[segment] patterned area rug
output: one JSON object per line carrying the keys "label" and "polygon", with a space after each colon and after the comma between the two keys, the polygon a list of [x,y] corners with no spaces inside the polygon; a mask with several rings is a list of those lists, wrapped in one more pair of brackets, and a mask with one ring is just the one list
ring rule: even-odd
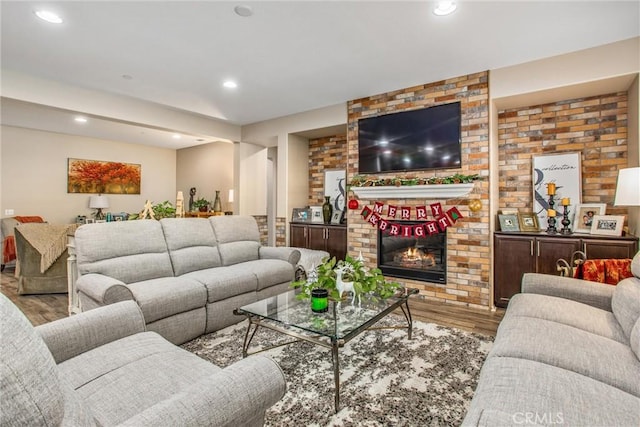
{"label": "patterned area rug", "polygon": [[[414,320],[413,339],[408,341],[406,330],[372,330],[362,333],[339,350],[341,374],[340,411],[334,414],[334,384],[330,349],[303,342],[296,343],[264,352],[278,362],[284,371],[287,382],[287,391],[284,397],[266,413],[265,426],[430,426],[461,425],[476,386],[480,369],[492,344],[492,338]],[[237,325],[203,336],[181,346],[221,367],[227,366],[241,358],[242,344],[247,323],[245,321]],[[250,351],[289,339],[276,332],[261,328],[253,339]],[[402,324],[403,318],[391,316],[380,321],[388,324]]]}

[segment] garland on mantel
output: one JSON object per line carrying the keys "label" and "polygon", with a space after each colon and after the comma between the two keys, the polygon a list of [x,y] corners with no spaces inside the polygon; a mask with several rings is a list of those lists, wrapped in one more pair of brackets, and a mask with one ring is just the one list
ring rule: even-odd
{"label": "garland on mantel", "polygon": [[352,178],[350,185],[352,187],[390,186],[411,186],[422,185],[445,184],[452,184],[471,183],[481,178],[478,174],[469,175],[455,174],[450,176],[442,177],[421,178],[417,177],[401,177],[374,179],[361,175],[357,175]]}

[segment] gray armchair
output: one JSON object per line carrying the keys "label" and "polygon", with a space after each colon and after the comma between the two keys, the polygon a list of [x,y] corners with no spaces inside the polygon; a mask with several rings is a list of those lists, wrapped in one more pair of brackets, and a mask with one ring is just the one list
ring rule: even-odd
{"label": "gray armchair", "polygon": [[252,356],[222,369],[170,343],[154,332],[145,332],[145,324],[141,311],[135,302],[129,301],[114,304],[34,328],[19,310],[4,296],[0,294],[0,313],[3,342],[0,352],[0,395],[2,399],[1,426],[46,425],[90,426],[97,425],[164,426],[258,426],[263,424],[265,410],[278,401],[285,393],[285,381],[279,366],[268,357]]}

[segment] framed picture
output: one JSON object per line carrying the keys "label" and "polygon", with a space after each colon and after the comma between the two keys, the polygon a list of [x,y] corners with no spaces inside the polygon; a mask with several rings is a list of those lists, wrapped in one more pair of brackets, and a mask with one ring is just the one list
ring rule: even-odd
{"label": "framed picture", "polygon": [[502,231],[508,231],[506,232],[515,231],[520,231],[518,220],[518,216],[513,214],[498,214],[501,230]]}
{"label": "framed picture", "polygon": [[604,215],[606,211],[606,204],[578,204],[575,209],[575,212],[573,218],[572,230],[576,233],[591,233],[593,221],[593,218],[597,215]]}
{"label": "framed picture", "polygon": [[592,222],[591,230],[591,234],[598,235],[602,235],[621,236],[624,222],[625,216],[601,215],[594,215]]}
{"label": "framed picture", "polygon": [[535,156],[533,158],[533,211],[537,216],[540,229],[545,229],[547,222],[547,211],[550,207],[548,202],[549,196],[547,193],[547,184],[555,184],[555,191],[554,200],[558,200],[553,208],[557,209],[562,198],[570,198],[573,205],[581,203],[581,154],[576,152],[563,154]]}
{"label": "framed picture", "polygon": [[310,213],[309,209],[305,208],[294,208],[292,213],[292,217],[291,221],[294,222],[309,222],[310,218]]}
{"label": "framed picture", "polygon": [[526,212],[524,213],[518,213],[518,220],[520,231],[533,232],[537,232],[540,228],[539,229],[538,219],[536,214],[532,212]]}
{"label": "framed picture", "polygon": [[311,206],[310,209],[310,221],[314,223],[323,223],[324,221],[323,219],[322,206]]}
{"label": "framed picture", "polygon": [[336,169],[334,170],[324,170],[324,196],[329,197],[334,211],[342,211],[345,209],[346,187],[346,169]]}
{"label": "framed picture", "polygon": [[85,223],[87,224],[91,224],[95,223],[95,219],[91,218],[86,218]]}
{"label": "framed picture", "polygon": [[68,158],[67,173],[68,193],[88,193],[111,194],[140,194],[141,178],[141,164],[135,164],[116,162]]}
{"label": "framed picture", "polygon": [[340,224],[342,219],[342,211],[338,210],[334,210],[332,214],[331,223],[332,224]]}

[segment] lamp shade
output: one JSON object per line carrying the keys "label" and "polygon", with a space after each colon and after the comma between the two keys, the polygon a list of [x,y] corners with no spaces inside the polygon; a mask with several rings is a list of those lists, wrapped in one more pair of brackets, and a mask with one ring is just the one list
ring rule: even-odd
{"label": "lamp shade", "polygon": [[102,195],[97,195],[99,196],[92,196],[90,197],[89,206],[91,208],[97,209],[108,208],[109,206],[109,201],[107,197]]}
{"label": "lamp shade", "polygon": [[635,167],[633,168],[628,168],[619,170],[614,205],[619,206],[640,206],[640,167]]}
{"label": "lamp shade", "polygon": [[228,193],[228,201],[229,203],[233,203],[234,201],[234,190],[232,189],[230,189]]}

